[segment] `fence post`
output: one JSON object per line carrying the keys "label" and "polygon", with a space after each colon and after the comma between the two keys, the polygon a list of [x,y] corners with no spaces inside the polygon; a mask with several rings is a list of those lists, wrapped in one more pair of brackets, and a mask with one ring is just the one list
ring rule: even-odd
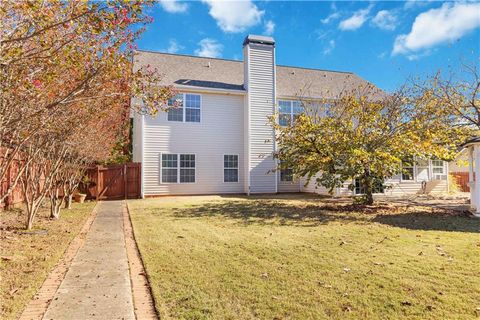
{"label": "fence post", "polygon": [[127,189],[128,185],[127,184],[127,164],[124,164],[124,168],[123,172],[124,174],[123,178],[124,182],[124,197],[126,200],[128,195],[127,193]]}
{"label": "fence post", "polygon": [[[7,170],[6,184],[6,188],[5,191],[6,193],[9,189],[11,184],[11,171],[12,165],[10,165]],[[12,190],[9,195],[5,198],[5,209],[8,210],[11,208],[12,202],[12,196],[14,191]]]}
{"label": "fence post", "polygon": [[99,194],[100,192],[99,185],[100,181],[99,176],[100,169],[98,164],[97,166],[97,185],[96,190],[97,188],[96,193],[96,201],[99,201]]}

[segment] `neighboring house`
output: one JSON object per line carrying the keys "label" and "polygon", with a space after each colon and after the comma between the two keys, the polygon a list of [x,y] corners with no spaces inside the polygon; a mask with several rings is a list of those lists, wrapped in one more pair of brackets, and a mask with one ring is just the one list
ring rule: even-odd
{"label": "neighboring house", "polygon": [[[290,170],[274,171],[277,162],[271,157],[275,149],[274,129],[267,123],[270,116],[279,110],[281,121],[294,118],[301,110],[298,101],[299,92],[303,90],[305,99],[333,99],[342,91],[366,85],[367,81],[352,73],[275,65],[275,42],[271,37],[249,35],[243,43],[244,61],[239,61],[140,51],[135,55],[134,68],[150,65],[164,73],[163,85],[174,85],[181,94],[168,103],[179,106],[169,111],[159,113],[156,117],[134,114],[133,145],[133,160],[142,163],[142,196],[185,194],[202,194],[304,192],[327,193],[324,187],[315,188],[314,181],[306,186],[303,179],[294,180]],[[444,191],[446,187],[447,164],[441,161],[429,161],[409,168],[409,173],[388,180],[387,184],[394,186],[383,191],[390,194],[409,194],[422,192],[422,181],[427,181],[429,190]],[[353,192],[346,187],[335,190],[334,195],[348,195],[361,193],[361,185]],[[133,98],[131,104],[138,103]]]}
{"label": "neighboring house", "polygon": [[449,173],[455,173],[464,172],[468,173],[469,171],[468,150],[465,148],[460,151],[459,152],[454,160],[449,163]]}

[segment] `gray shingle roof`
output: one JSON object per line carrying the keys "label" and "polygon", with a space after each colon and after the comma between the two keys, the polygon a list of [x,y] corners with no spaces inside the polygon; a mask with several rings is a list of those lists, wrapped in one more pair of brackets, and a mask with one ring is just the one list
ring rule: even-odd
{"label": "gray shingle roof", "polygon": [[[243,85],[244,79],[243,61],[199,57],[138,50],[134,58],[134,68],[148,65],[157,69],[163,76],[162,85],[176,85],[235,90],[244,90]],[[353,90],[359,86],[369,85],[367,81],[352,73],[293,67],[277,65],[276,72],[277,96],[290,97],[298,96],[316,98],[334,98],[344,90]]]}

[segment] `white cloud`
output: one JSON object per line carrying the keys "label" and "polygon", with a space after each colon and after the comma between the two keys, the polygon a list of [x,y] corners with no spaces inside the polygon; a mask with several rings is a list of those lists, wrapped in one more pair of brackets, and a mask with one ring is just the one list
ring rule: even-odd
{"label": "white cloud", "polygon": [[201,47],[195,50],[195,54],[202,57],[207,57],[216,58],[221,56],[223,48],[223,46],[214,39],[208,38],[206,38],[201,40],[198,44]]}
{"label": "white cloud", "polygon": [[325,18],[320,20],[322,24],[327,24],[334,20],[338,19],[341,16],[339,12],[334,12]]}
{"label": "white cloud", "polygon": [[333,39],[329,41],[327,45],[324,49],[322,53],[324,54],[322,55],[327,55],[331,53],[335,48],[336,45],[335,40],[333,40]]}
{"label": "white cloud", "polygon": [[216,20],[218,25],[223,31],[232,33],[243,32],[248,28],[256,25],[260,23],[263,15],[264,15],[264,11],[258,9],[256,5],[249,0],[239,1],[227,1],[205,0],[201,0],[210,7],[209,14]]}
{"label": "white cloud", "polygon": [[273,34],[275,29],[275,23],[273,21],[269,20],[265,22],[265,27],[264,34],[269,36]]}
{"label": "white cloud", "polygon": [[370,13],[372,6],[370,5],[369,7],[357,11],[349,18],[341,21],[339,25],[339,29],[346,31],[349,30],[355,30],[359,28],[366,22],[368,18],[368,14]]}
{"label": "white cloud", "polygon": [[412,26],[410,33],[397,36],[392,53],[393,55],[398,54],[409,54],[413,52],[430,48],[438,44],[449,41],[453,41],[460,38],[470,31],[480,27],[480,3],[445,3],[439,8],[429,10],[417,16]]}
{"label": "white cloud", "polygon": [[176,40],[173,39],[169,41],[169,46],[167,49],[161,50],[169,53],[176,53],[179,51],[184,49],[184,46],[180,45]]}
{"label": "white cloud", "polygon": [[397,16],[391,11],[386,10],[382,10],[377,13],[375,17],[371,20],[372,24],[381,29],[386,30],[393,30],[396,28],[397,24]]}
{"label": "white cloud", "polygon": [[428,3],[432,1],[430,0],[409,0],[404,3],[404,9],[407,10],[413,9],[419,7],[423,7],[430,4]]}
{"label": "white cloud", "polygon": [[164,10],[170,13],[179,13],[186,12],[188,8],[188,4],[178,1],[180,0],[159,0],[160,5],[161,5]]}

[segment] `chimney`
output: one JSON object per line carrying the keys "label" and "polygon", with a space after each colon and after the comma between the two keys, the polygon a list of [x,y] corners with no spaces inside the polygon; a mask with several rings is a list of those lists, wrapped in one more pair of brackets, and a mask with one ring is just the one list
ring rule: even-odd
{"label": "chimney", "polygon": [[243,44],[244,60],[244,87],[247,92],[245,115],[245,156],[247,183],[247,193],[277,193],[277,174],[271,170],[276,168],[276,163],[271,154],[275,151],[275,137],[274,130],[268,122],[268,118],[274,114],[276,102],[275,99],[275,42],[273,38],[269,37],[253,35],[248,35],[245,39]]}

